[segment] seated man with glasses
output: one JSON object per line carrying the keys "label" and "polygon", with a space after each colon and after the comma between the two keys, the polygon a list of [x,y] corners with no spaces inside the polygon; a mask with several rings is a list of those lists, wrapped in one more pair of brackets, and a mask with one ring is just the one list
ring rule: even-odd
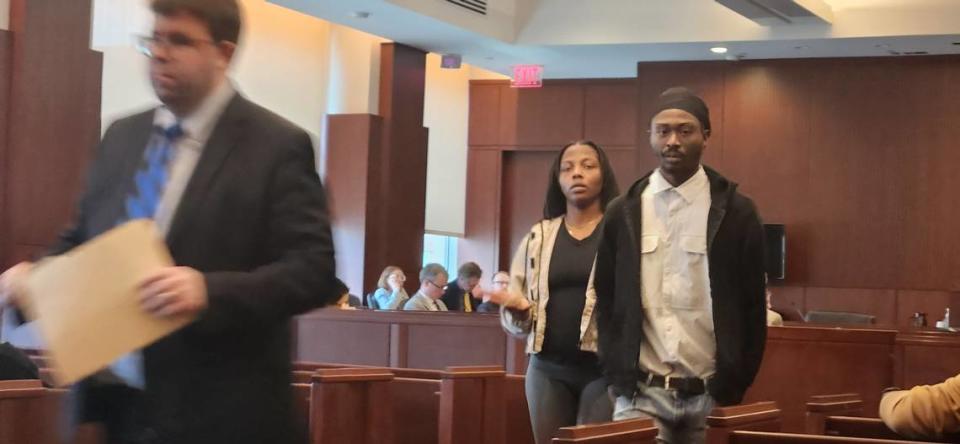
{"label": "seated man with glasses", "polygon": [[[499,271],[493,276],[492,283],[492,292],[504,292],[509,288],[510,277],[509,273],[505,271]],[[483,298],[482,303],[478,306],[476,311],[482,313],[499,313],[500,306],[491,300],[490,297],[485,294]]]}
{"label": "seated man with glasses", "polygon": [[448,309],[441,299],[448,282],[448,274],[444,267],[436,263],[432,263],[424,266],[420,273],[420,287],[417,293],[408,300],[402,308],[406,311],[448,311]]}

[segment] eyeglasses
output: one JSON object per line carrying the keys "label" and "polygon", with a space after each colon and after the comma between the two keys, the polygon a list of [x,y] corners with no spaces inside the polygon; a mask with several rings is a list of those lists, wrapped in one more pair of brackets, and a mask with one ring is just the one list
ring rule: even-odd
{"label": "eyeglasses", "polygon": [[426,280],[426,281],[435,287],[441,290],[446,290],[447,286],[440,286],[431,280]]}
{"label": "eyeglasses", "polygon": [[208,44],[215,45],[218,43],[213,40],[207,39],[196,39],[186,35],[178,33],[174,33],[166,35],[144,35],[136,36],[136,49],[145,56],[152,58],[155,56],[155,49],[160,48],[171,51],[182,51],[187,49],[196,48],[203,44]]}

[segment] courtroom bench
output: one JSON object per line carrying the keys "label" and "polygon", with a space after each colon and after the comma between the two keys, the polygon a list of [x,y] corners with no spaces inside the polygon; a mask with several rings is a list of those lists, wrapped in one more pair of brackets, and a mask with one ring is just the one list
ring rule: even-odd
{"label": "courtroom bench", "polygon": [[[714,408],[707,419],[706,443],[711,444],[727,444],[731,433],[738,430],[780,431],[780,411],[774,402],[762,402],[753,404]],[[658,431],[652,419],[640,418],[561,428],[553,440],[553,444],[566,443],[595,444],[632,444],[655,443]]]}
{"label": "courtroom bench", "polygon": [[805,404],[811,396],[833,393],[857,392],[861,397],[865,411],[877,411],[881,393],[884,389],[893,385],[893,353],[897,330],[871,329],[805,327],[768,327],[766,347],[758,374],[745,396],[744,403],[774,400],[783,411],[783,430],[794,433],[806,432],[806,417]]}
{"label": "courtroom bench", "polygon": [[[499,367],[451,367],[443,371],[436,370],[381,368],[393,376],[392,380],[387,381],[388,395],[396,443],[481,444],[500,444],[504,442],[505,422],[504,396],[505,374]],[[371,369],[363,366],[347,366],[336,364],[298,362],[293,365],[299,371],[315,370],[312,402],[316,403],[320,399],[334,400],[340,397],[318,398],[319,383],[329,382],[333,379],[324,380],[322,375],[330,370],[347,369]],[[311,429],[315,430],[319,422],[311,411]],[[350,389],[342,388],[338,393],[350,393]]]}
{"label": "courtroom bench", "polygon": [[806,425],[805,432],[808,434],[820,435],[825,434],[825,421],[827,417],[834,416],[862,416],[863,412],[863,403],[859,395],[855,393],[841,393],[843,394],[819,395],[811,396],[806,405]]}
{"label": "courtroom bench", "polygon": [[4,444],[59,444],[60,440],[63,401],[66,392],[62,390],[45,388],[40,380],[13,380],[11,381],[0,381],[0,437]]}
{"label": "courtroom bench", "polygon": [[807,434],[880,439],[905,440],[909,439],[899,435],[890,429],[878,418],[862,417],[863,411],[862,404],[859,395],[851,393],[841,394],[813,396],[807,403]]}
{"label": "courtroom bench", "polygon": [[504,333],[497,314],[472,313],[319,309],[295,318],[293,331],[294,353],[293,359],[300,361],[329,362],[396,368],[413,368],[439,370],[455,366],[499,366],[512,374],[524,374],[527,364],[525,341]]}
{"label": "courtroom bench", "polygon": [[814,435],[800,434],[745,431],[736,431],[730,434],[730,444],[916,444],[921,442],[917,441],[888,439],[879,439],[837,436]]}
{"label": "courtroom bench", "polygon": [[628,419],[630,420],[617,421],[595,424],[573,426],[560,428],[552,441],[555,444],[655,444],[658,431],[652,419]]}
{"label": "courtroom bench", "polygon": [[706,419],[707,428],[706,439],[706,444],[726,444],[729,440],[729,436],[733,431],[742,430],[780,432],[782,425],[781,412],[776,403],[767,401],[754,403],[714,408]]}

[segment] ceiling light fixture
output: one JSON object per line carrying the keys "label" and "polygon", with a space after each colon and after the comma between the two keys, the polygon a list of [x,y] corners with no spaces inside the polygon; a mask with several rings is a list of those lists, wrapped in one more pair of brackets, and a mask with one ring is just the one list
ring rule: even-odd
{"label": "ceiling light fixture", "polygon": [[724,54],[728,52],[728,48],[721,46],[718,46],[710,48],[710,51],[716,54]]}

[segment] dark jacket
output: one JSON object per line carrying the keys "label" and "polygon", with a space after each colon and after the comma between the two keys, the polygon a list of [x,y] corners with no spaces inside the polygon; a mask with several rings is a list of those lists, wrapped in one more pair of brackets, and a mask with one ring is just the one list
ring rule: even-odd
{"label": "dark jacket", "polygon": [[5,380],[39,379],[39,372],[38,368],[30,358],[25,353],[8,343],[0,343],[0,381]]}
{"label": "dark jacket", "polygon": [[[316,171],[311,140],[306,132],[237,94],[228,104],[212,132],[182,198],[166,240],[176,264],[201,270],[206,281],[209,305],[195,323],[143,349],[147,403],[152,426],[164,443],[293,443],[293,401],[291,389],[291,317],[331,302],[338,296],[334,290],[334,251],[323,188]],[[53,254],[63,253],[112,228],[122,213],[124,199],[153,127],[153,110],[116,121],[105,132],[73,225],[52,249]]]}
{"label": "dark jacket", "polygon": [[[441,298],[441,299],[450,311],[465,311],[463,301],[466,290],[459,287],[456,280],[449,283]],[[469,298],[471,312],[476,312],[479,305],[481,304],[482,300],[473,298],[471,294]]]}
{"label": "dark jacket", "polygon": [[[704,167],[710,184],[711,202],[707,223],[708,259],[716,344],[716,374],[708,381],[707,390],[719,405],[738,404],[753,380],[761,362],[765,343],[766,327],[763,230],[761,221],[751,200],[736,191],[737,185],[720,176],[715,170]],[[606,211],[603,235],[597,258],[595,284],[597,295],[596,308],[599,352],[605,373],[618,395],[632,395],[637,391],[639,355],[643,339],[640,270],[641,194],[649,182],[649,174],[635,182],[626,193],[609,204]]]}

